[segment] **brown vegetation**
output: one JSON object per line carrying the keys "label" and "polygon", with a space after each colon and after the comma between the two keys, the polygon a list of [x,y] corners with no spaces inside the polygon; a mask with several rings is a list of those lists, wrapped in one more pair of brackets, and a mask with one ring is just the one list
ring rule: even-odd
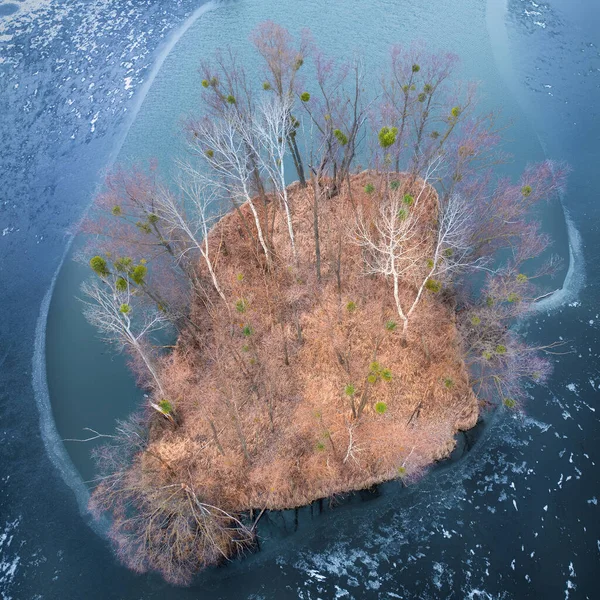
{"label": "brown vegetation", "polygon": [[[149,447],[171,467],[162,473],[166,481],[182,479],[183,470],[207,500],[229,511],[291,508],[334,494],[364,488],[383,481],[413,474],[451,451],[455,431],[473,426],[478,416],[477,402],[471,390],[458,342],[452,298],[430,291],[418,308],[404,344],[387,280],[364,275],[360,246],[353,243],[352,216],[359,206],[366,212],[373,212],[376,195],[364,192],[366,184],[378,184],[375,174],[367,172],[352,177],[352,200],[347,192],[322,203],[320,219],[322,253],[330,259],[324,261],[320,285],[315,277],[311,190],[295,185],[290,188],[299,256],[298,268],[293,266],[292,256],[277,256],[289,267],[279,268],[267,277],[237,212],[224,217],[210,234],[210,243],[220,247],[218,273],[232,303],[196,298],[191,316],[204,330],[202,337],[190,334],[181,337],[173,354],[164,360],[162,379],[180,424],[176,429],[157,425]],[[437,195],[431,188],[416,210],[427,216],[423,223],[435,221]],[[287,227],[281,211],[276,214],[273,232],[275,248],[286,248]],[[401,294],[411,298],[415,292],[410,273],[402,281]],[[336,271],[339,251],[342,287],[338,289]]]}

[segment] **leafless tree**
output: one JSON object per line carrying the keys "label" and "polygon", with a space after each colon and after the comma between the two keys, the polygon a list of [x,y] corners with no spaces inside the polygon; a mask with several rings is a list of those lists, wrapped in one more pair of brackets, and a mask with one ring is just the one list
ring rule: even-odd
{"label": "leafless tree", "polygon": [[215,289],[225,303],[227,300],[216,275],[213,260],[211,256],[208,235],[211,224],[215,222],[222,216],[217,207],[220,198],[213,186],[207,185],[194,167],[189,163],[184,163],[177,182],[181,195],[177,196],[164,187],[160,189],[155,201],[155,213],[162,223],[170,239],[175,242],[178,254],[177,260],[187,259],[187,255],[197,250],[204,260],[209,272]]}
{"label": "leafless tree", "polygon": [[[153,308],[145,307],[136,314],[136,299],[132,287],[125,278],[113,275],[84,282],[81,287],[82,291],[86,298],[84,312],[85,318],[121,350],[127,348],[140,358],[147,369],[159,394],[164,401],[165,392],[153,357],[146,338],[149,334],[165,327],[166,319],[163,313]],[[150,399],[150,407],[173,422],[168,403],[162,405]]]}
{"label": "leafless tree", "polygon": [[234,205],[239,206],[243,203],[247,203],[252,213],[259,241],[269,267],[272,261],[271,250],[267,242],[255,202],[252,187],[255,169],[250,151],[245,141],[251,136],[250,125],[237,114],[235,110],[223,111],[222,119],[202,119],[192,125],[193,134],[190,138],[189,145],[192,152],[205,160],[210,168],[209,174],[203,176],[206,183],[221,191],[232,199]]}
{"label": "leafless tree", "polygon": [[[438,204],[437,220],[429,225],[430,220],[419,216],[417,211],[406,205],[402,194],[392,193],[387,200],[382,200],[378,213],[372,221],[359,211],[355,233],[356,241],[364,250],[366,273],[379,274],[392,279],[397,312],[403,324],[403,332],[405,336],[411,318],[419,303],[426,287],[438,292],[442,280],[450,280],[452,276],[464,271],[484,266],[484,259],[474,256],[469,242],[472,225],[469,205],[460,195],[453,195],[447,203]],[[416,289],[411,300],[404,304],[400,295],[400,284],[403,278],[409,278]]]}
{"label": "leafless tree", "polygon": [[288,137],[291,130],[289,115],[293,101],[290,95],[275,95],[260,104],[251,129],[244,129],[246,143],[258,158],[261,170],[265,172],[274,185],[279,200],[285,211],[289,236],[295,264],[298,259],[286,179],[285,164]]}

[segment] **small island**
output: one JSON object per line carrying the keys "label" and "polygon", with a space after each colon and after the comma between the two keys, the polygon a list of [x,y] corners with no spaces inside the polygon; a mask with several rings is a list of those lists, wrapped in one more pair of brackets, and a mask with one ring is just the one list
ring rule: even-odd
{"label": "small island", "polygon": [[123,561],[137,571],[156,570],[172,583],[187,584],[200,568],[221,562],[253,546],[257,521],[263,511],[293,508],[398,478],[407,486],[454,449],[456,431],[473,428],[484,405],[517,410],[526,396],[523,381],[543,383],[551,367],[541,348],[528,346],[510,326],[540,295],[534,282],[553,273],[556,259],[540,260],[550,243],[531,210],[564,186],[564,169],[551,161],[528,167],[518,182],[495,177],[491,168],[501,160],[495,114],[479,114],[473,84],[453,84],[454,55],[428,52],[423,46],[392,47],[389,63],[372,82],[359,59],[341,64],[323,55],[307,33],[298,41],[277,24],[266,22],[255,33],[253,42],[266,67],[264,79],[255,80],[232,52],[222,52],[202,67],[203,115],[186,124],[187,158],[177,163],[177,174],[168,185],[156,176],[155,169],[123,168],[111,174],[82,227],[89,240],[82,258],[96,273],[83,287],[86,318],[121,349],[126,349],[149,402],[146,409],[119,424],[111,443],[97,451],[100,476],[91,501],[92,512],[112,515],[111,536]]}

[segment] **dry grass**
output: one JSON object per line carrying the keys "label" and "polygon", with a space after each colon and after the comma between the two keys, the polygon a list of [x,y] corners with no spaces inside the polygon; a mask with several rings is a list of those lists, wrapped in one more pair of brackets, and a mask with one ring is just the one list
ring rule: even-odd
{"label": "dry grass", "polygon": [[[322,201],[319,214],[322,243],[322,283],[316,282],[311,189],[290,186],[300,265],[293,266],[283,211],[276,211],[272,246],[278,250],[276,269],[268,275],[236,211],[223,218],[210,234],[213,251],[220,253],[215,269],[230,301],[228,307],[216,296],[198,298],[192,309],[192,318],[203,330],[202,336],[182,336],[173,354],[162,361],[162,376],[181,425],[175,429],[156,422],[150,449],[172,467],[164,470],[165,481],[191,481],[204,499],[232,512],[256,508],[282,509],[304,505],[316,499],[369,486],[401,476],[414,477],[428,465],[452,451],[456,431],[474,426],[478,415],[478,403],[471,390],[457,338],[454,309],[448,296],[428,292],[411,321],[406,345],[402,343],[399,321],[397,331],[385,330],[387,320],[397,320],[390,284],[382,279],[362,275],[361,249],[351,241],[354,207],[372,210],[377,194],[364,193],[365,183],[379,185],[376,174],[365,172],[352,177],[352,201],[345,190],[341,195]],[[353,419],[349,397],[343,391],[351,382],[361,395],[373,360],[392,371],[392,380],[369,384],[368,402],[360,419]],[[435,213],[435,193],[432,189],[417,207],[425,219]],[[337,287],[335,266],[339,238],[342,242],[340,291]],[[400,293],[407,297],[415,293],[413,282],[406,280]],[[387,409],[383,415],[374,410],[376,402],[385,402]],[[245,312],[236,311],[237,301],[244,302]],[[252,335],[244,336],[245,326],[252,327]]]}

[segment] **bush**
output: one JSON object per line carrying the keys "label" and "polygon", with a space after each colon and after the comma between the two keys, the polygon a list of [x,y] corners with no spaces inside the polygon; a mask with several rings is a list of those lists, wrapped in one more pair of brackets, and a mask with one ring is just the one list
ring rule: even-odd
{"label": "bush", "polygon": [[379,414],[384,414],[387,410],[387,404],[384,402],[380,401],[380,402],[375,403],[374,407],[376,412]]}
{"label": "bush", "polygon": [[378,135],[379,143],[382,148],[387,148],[391,146],[395,143],[398,131],[396,127],[382,127]]}
{"label": "bush", "polygon": [[346,306],[347,311],[351,313],[355,312],[355,311],[357,307],[356,303],[353,301],[349,301]]}
{"label": "bush", "polygon": [[100,276],[105,277],[109,275],[110,273],[105,259],[99,256],[94,256],[90,261],[90,265],[94,272]]}
{"label": "bush", "polygon": [[368,183],[365,187],[364,189],[367,194],[371,194],[373,193],[375,189],[373,185],[374,184]]}
{"label": "bush", "polygon": [[168,415],[172,414],[173,410],[173,406],[172,405],[168,400],[164,399],[162,399],[158,404],[161,410],[164,414]]}
{"label": "bush", "polygon": [[309,93],[305,91],[300,95],[300,99],[304,102],[308,102],[310,99],[310,93]]}
{"label": "bush", "polygon": [[503,403],[507,408],[511,409],[515,408],[517,403],[516,402],[513,398],[505,398],[503,399]]}
{"label": "bush", "polygon": [[441,282],[437,280],[433,279],[428,279],[425,285],[426,289],[434,293],[436,293],[440,291],[442,287]]}
{"label": "bush", "polygon": [[333,133],[337,140],[340,145],[344,146],[348,143],[348,139],[346,135],[339,129],[335,129]]}
{"label": "bush", "polygon": [[395,331],[397,327],[397,323],[393,320],[387,320],[385,324],[385,329],[388,331]]}

